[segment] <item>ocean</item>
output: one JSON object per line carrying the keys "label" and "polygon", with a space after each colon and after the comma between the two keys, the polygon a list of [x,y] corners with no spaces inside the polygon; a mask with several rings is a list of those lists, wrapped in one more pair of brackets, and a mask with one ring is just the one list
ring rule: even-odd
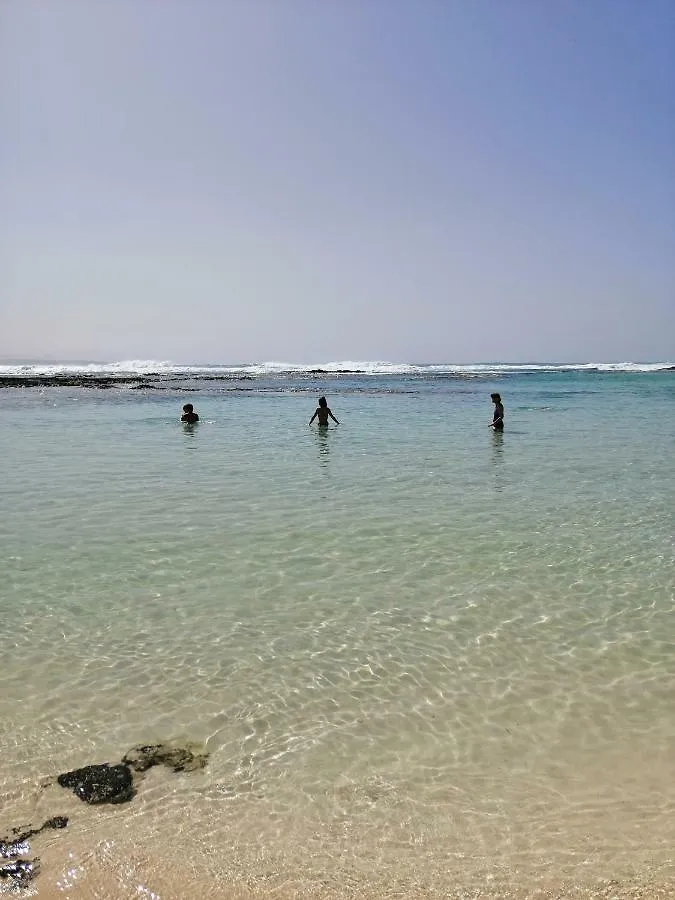
{"label": "ocean", "polygon": [[[675,896],[675,684],[675,373],[670,364],[411,366],[358,362],[317,365],[174,366],[169,363],[131,361],[114,364],[0,364],[0,449],[4,475],[0,498],[2,685],[0,696],[0,840],[18,826],[66,814],[68,828],[35,836],[30,852],[41,858],[41,872],[20,894],[80,898],[361,897],[639,896]],[[210,753],[206,769],[189,772],[147,771],[130,803],[90,807],[48,779],[87,763],[117,762],[131,746],[166,741],[192,741]],[[341,425],[307,426],[322,394]],[[500,392],[506,409],[503,435],[490,430],[492,391]],[[202,421],[190,428],[177,421],[185,402],[192,402]],[[12,879],[0,879],[0,893],[16,889]]]}

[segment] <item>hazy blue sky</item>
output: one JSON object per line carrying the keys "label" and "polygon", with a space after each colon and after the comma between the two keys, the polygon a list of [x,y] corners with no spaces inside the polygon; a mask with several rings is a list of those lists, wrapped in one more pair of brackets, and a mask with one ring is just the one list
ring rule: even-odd
{"label": "hazy blue sky", "polygon": [[675,358],[675,2],[669,0],[73,0],[1,0],[0,16],[0,355],[106,359],[151,358],[187,362],[379,360],[403,361],[662,360]]}

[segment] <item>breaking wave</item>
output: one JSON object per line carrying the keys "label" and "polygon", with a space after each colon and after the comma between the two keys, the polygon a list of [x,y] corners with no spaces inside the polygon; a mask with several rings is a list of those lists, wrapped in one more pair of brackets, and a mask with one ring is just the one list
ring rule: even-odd
{"label": "breaking wave", "polygon": [[395,363],[383,361],[335,361],[320,363],[292,363],[275,361],[231,365],[225,364],[178,365],[166,360],[126,360],[113,362],[14,362],[0,363],[0,375],[32,376],[67,375],[117,376],[142,375],[214,376],[233,377],[241,376],[256,377],[285,376],[315,374],[357,374],[361,376],[495,376],[513,374],[569,372],[634,373],[648,373],[671,369],[675,364],[667,362],[640,363],[636,362],[570,364],[566,363],[533,363],[421,364]]}

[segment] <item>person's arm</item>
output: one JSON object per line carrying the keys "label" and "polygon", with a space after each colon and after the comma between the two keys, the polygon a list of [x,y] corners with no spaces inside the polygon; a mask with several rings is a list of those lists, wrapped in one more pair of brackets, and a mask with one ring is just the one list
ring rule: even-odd
{"label": "person's arm", "polygon": [[501,407],[501,413],[499,409],[500,408],[496,408],[494,414],[492,422],[490,423],[490,427],[493,427],[503,421],[503,407]]}
{"label": "person's arm", "polygon": [[328,409],[328,413],[331,419],[333,419],[334,422],[339,425],[339,422],[332,413],[330,409]]}
{"label": "person's arm", "polygon": [[317,409],[311,418],[309,422],[309,425],[311,425],[318,413],[318,409]]}

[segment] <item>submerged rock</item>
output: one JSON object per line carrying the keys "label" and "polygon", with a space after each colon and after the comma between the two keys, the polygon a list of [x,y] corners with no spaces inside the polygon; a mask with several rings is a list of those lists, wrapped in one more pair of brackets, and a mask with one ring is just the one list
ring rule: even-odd
{"label": "submerged rock", "polygon": [[9,878],[19,884],[24,884],[32,880],[39,872],[39,858],[35,858],[31,860],[17,860],[6,864],[0,865],[0,879],[5,879]]}
{"label": "submerged rock", "polygon": [[[196,745],[187,743],[181,746],[166,744],[140,745],[132,748],[125,754],[121,763],[113,765],[107,763],[90,765],[58,775],[56,781],[62,787],[72,789],[76,796],[84,802],[91,804],[117,804],[130,801],[135,796],[134,773],[142,773],[156,765],[164,765],[176,772],[197,770],[206,766],[209,754]],[[63,816],[53,816],[37,828],[27,825],[12,829],[11,837],[0,838],[0,860],[8,860],[0,865],[0,879],[10,881],[10,890],[19,889],[33,879],[39,872],[39,858],[27,859],[31,851],[28,840],[47,828],[60,829],[67,827],[68,819]],[[53,783],[53,777],[43,782],[43,788]]]}
{"label": "submerged rock", "polygon": [[127,765],[121,764],[110,766],[106,763],[97,765],[91,765],[59,775],[57,781],[60,786],[70,788],[81,800],[90,804],[110,803],[115,804],[126,802],[132,799],[135,793],[131,771]]}
{"label": "submerged rock", "polygon": [[0,840],[0,857],[7,859],[27,854],[29,851],[28,840],[48,828],[61,829],[66,827],[68,822],[68,818],[63,816],[56,816],[47,820],[40,826],[36,828],[29,826],[24,826],[12,829],[12,838],[8,837]]}
{"label": "submerged rock", "polygon": [[174,772],[198,770],[205,767],[208,759],[208,753],[193,751],[190,745],[180,746],[174,746],[166,744],[150,745],[132,747],[122,758],[122,763],[129,766],[136,772],[143,772],[155,765],[164,765],[170,767]]}
{"label": "submerged rock", "polygon": [[134,784],[134,773],[142,773],[153,766],[164,765],[176,772],[199,770],[207,764],[208,753],[200,752],[196,745],[187,744],[180,746],[164,744],[140,745],[131,748],[123,757],[121,763],[110,766],[109,764],[91,765],[59,775],[56,780],[60,786],[72,789],[81,800],[90,804],[111,803],[115,804],[126,802],[132,799],[136,792]]}
{"label": "submerged rock", "polygon": [[10,860],[0,866],[0,879],[10,879],[14,883],[20,885],[25,884],[33,879],[39,873],[39,858],[27,859],[20,859],[30,853],[29,839],[47,828],[55,828],[60,829],[66,827],[68,819],[62,816],[57,816],[47,820],[39,827],[24,826],[12,829],[12,837],[0,839],[0,858]]}

